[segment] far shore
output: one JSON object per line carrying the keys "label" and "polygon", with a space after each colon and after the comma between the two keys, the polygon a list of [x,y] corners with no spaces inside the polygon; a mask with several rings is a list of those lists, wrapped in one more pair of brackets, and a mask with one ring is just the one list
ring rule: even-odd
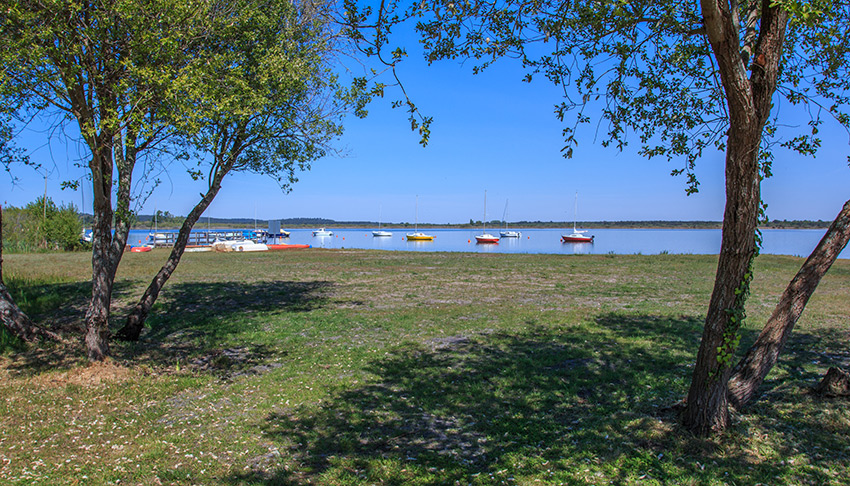
{"label": "far shore", "polygon": [[[722,229],[722,223],[710,221],[597,221],[577,222],[578,227],[589,229]],[[281,219],[281,229],[314,229],[320,227],[335,229],[345,228],[350,229],[373,229],[380,225],[376,222],[347,222],[323,221],[291,223]],[[217,220],[198,222],[193,229],[201,230],[208,227],[216,229],[267,229],[268,221],[247,222],[241,220]],[[780,220],[758,225],[760,229],[827,229],[832,222],[827,221],[786,221]],[[512,229],[541,229],[568,228],[573,226],[573,222],[508,222],[507,226]],[[481,227],[480,220],[473,223],[453,224],[419,223],[418,227],[424,229],[472,229]],[[157,223],[157,230],[180,230],[182,220]],[[415,226],[410,223],[381,223],[380,227],[390,229],[410,229]],[[133,225],[132,229],[137,230],[153,229],[153,224],[146,220]],[[499,221],[488,221],[486,226],[495,227],[505,226]]]}

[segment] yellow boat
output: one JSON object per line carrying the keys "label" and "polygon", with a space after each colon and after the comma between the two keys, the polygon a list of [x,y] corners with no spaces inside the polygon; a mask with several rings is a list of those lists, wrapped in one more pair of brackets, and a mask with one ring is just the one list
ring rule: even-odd
{"label": "yellow boat", "polygon": [[419,232],[410,233],[405,236],[408,241],[434,241],[435,236],[426,234]]}
{"label": "yellow boat", "polygon": [[409,241],[433,241],[436,236],[428,235],[418,231],[418,194],[416,197],[416,202],[415,223],[414,232],[406,234],[406,239]]}

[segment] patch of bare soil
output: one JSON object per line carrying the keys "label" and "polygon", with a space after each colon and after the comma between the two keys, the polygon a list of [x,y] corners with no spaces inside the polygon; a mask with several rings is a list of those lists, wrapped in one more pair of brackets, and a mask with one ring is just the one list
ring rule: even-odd
{"label": "patch of bare soil", "polygon": [[58,373],[40,374],[32,378],[33,383],[48,387],[63,387],[69,385],[75,385],[85,387],[93,387],[123,382],[135,376],[137,372],[129,368],[120,365],[111,360],[101,362],[95,362]]}

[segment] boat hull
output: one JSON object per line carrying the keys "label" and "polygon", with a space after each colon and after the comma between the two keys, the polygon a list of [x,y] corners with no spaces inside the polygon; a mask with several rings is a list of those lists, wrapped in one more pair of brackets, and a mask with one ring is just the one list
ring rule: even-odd
{"label": "boat hull", "polygon": [[593,243],[595,237],[591,236],[584,236],[580,235],[576,236],[572,235],[562,235],[562,241],[565,243]]}
{"label": "boat hull", "polygon": [[431,235],[421,234],[409,234],[405,236],[408,241],[433,241],[435,237],[435,236]]}
{"label": "boat hull", "polygon": [[149,252],[151,251],[151,247],[145,246],[134,246],[136,247],[131,247],[130,251],[135,253],[142,252]]}
{"label": "boat hull", "polygon": [[508,238],[517,238],[521,237],[521,232],[511,231],[504,231],[500,232],[501,237]]}
{"label": "boat hull", "polygon": [[392,233],[387,231],[377,230],[372,232],[373,237],[391,237]]}
{"label": "boat hull", "polygon": [[499,240],[499,238],[495,236],[491,235],[481,235],[479,236],[475,236],[477,243],[496,244],[498,244]]}

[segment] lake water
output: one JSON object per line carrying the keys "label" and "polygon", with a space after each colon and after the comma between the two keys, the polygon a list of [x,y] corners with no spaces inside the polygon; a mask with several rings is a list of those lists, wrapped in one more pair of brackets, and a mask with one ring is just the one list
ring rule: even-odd
{"label": "lake water", "polygon": [[[606,254],[718,254],[722,232],[718,229],[601,229],[589,230],[587,234],[596,236],[594,243],[561,243],[560,235],[572,233],[572,229],[523,229],[521,238],[502,238],[498,244],[477,244],[473,236],[481,233],[481,229],[420,229],[425,232],[436,236],[434,241],[407,242],[404,235],[412,229],[391,229],[393,237],[373,237],[370,229],[332,228],[333,237],[312,237],[312,229],[292,229],[290,238],[274,241],[279,243],[306,244],[322,248],[342,248],[377,249],[395,251],[442,251],[492,253]],[[824,234],[826,230],[794,230],[773,229],[762,231],[764,243],[762,253],[807,257]],[[132,230],[129,238],[130,244],[135,245],[147,238],[148,230]],[[846,248],[839,258],[850,258],[850,252]]]}

